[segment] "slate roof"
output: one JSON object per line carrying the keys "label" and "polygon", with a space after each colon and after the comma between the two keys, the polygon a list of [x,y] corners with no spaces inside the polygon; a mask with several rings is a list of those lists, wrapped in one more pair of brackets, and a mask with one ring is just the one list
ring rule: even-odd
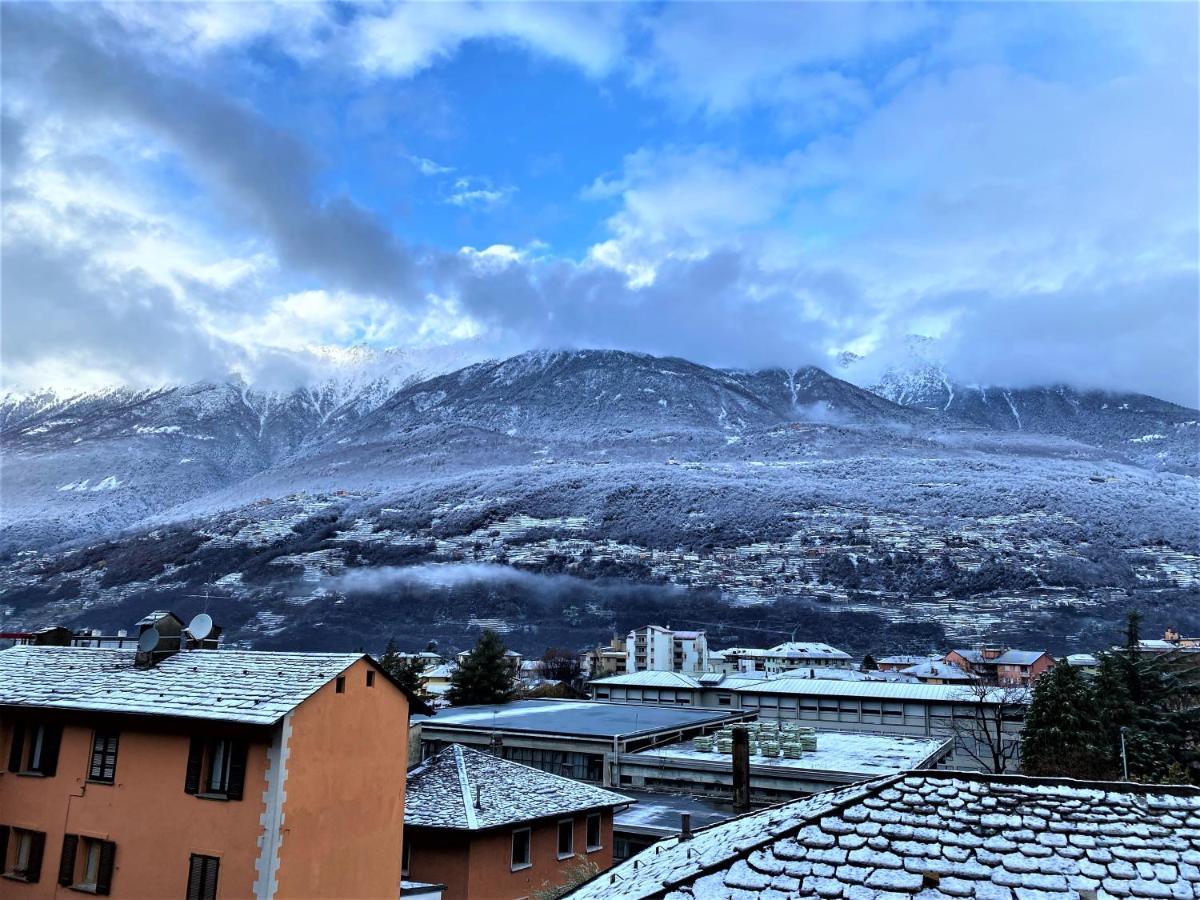
{"label": "slate roof", "polygon": [[405,826],[422,826],[475,831],[543,818],[623,805],[634,802],[630,798],[590,785],[507,760],[457,744],[452,744],[409,772],[405,803]]}
{"label": "slate roof", "polygon": [[134,650],[45,646],[16,646],[0,652],[0,706],[104,712],[225,721],[256,725],[272,725],[347,668],[364,658],[364,654],[286,653],[231,650],[201,650],[177,653],[146,669],[134,667]]}
{"label": "slate roof", "polygon": [[1200,789],[1190,788],[925,771],[889,777],[796,800],[697,831],[690,841],[668,838],[588,882],[569,896],[574,899],[634,900],[649,897],[688,898],[765,898],[824,897],[944,900],[955,897],[1019,900],[1047,897],[1200,897]]}

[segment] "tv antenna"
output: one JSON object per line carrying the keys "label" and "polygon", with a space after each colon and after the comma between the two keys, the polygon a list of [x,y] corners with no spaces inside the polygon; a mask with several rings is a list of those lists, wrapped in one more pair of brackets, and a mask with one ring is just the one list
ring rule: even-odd
{"label": "tv antenna", "polygon": [[194,617],[188,625],[186,629],[193,639],[198,641],[202,641],[209,636],[212,632],[214,625],[212,618],[206,613],[200,613]]}
{"label": "tv antenna", "polygon": [[156,649],[161,639],[161,635],[157,628],[151,627],[143,632],[138,639],[138,651],[142,653],[151,653]]}

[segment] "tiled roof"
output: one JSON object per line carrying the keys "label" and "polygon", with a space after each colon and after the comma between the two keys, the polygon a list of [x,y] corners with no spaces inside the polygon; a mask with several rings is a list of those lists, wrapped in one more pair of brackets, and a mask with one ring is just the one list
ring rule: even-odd
{"label": "tiled roof", "polygon": [[459,745],[454,743],[409,772],[405,803],[405,825],[471,830],[479,830],[542,818],[623,805],[634,801],[615,793]]}
{"label": "tiled roof", "polygon": [[231,650],[202,650],[178,653],[145,670],[134,666],[135,651],[97,648],[17,646],[0,652],[0,706],[12,706],[164,716],[272,725],[331,680],[362,658],[363,654],[284,653]]}
{"label": "tiled roof", "polygon": [[670,837],[584,885],[569,897],[626,900],[648,897],[687,898],[825,897],[942,900],[958,896],[1003,900],[1050,897],[1113,896],[1193,898],[1200,895],[1200,789],[946,772],[913,772],[807,797],[700,830],[687,842]]}

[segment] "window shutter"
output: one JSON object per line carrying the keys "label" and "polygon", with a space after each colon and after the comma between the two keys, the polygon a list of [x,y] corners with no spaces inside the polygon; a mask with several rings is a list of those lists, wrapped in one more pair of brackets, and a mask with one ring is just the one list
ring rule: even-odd
{"label": "window shutter", "polygon": [[201,900],[204,869],[204,857],[193,853],[190,857],[188,881],[186,895],[186,900]]}
{"label": "window shutter", "polygon": [[79,837],[73,834],[64,834],[58,881],[61,886],[71,886],[74,882],[75,861]]}
{"label": "window shutter", "polygon": [[28,882],[35,883],[39,881],[43,863],[46,834],[41,832],[32,832],[31,841],[26,877]]}
{"label": "window shutter", "polygon": [[44,725],[42,756],[39,771],[43,776],[53,777],[56,773],[63,729],[61,725]]}
{"label": "window shutter", "polygon": [[204,748],[204,741],[198,737],[192,737],[190,747],[184,789],[186,793],[195,794],[199,792],[203,764]]}
{"label": "window shutter", "polygon": [[4,861],[7,860],[7,851],[9,835],[9,830],[8,826],[0,825],[0,867],[4,866]]}
{"label": "window shutter", "polygon": [[100,844],[100,855],[95,894],[102,895],[109,895],[111,888],[114,867],[115,853],[115,843],[105,841]]}
{"label": "window shutter", "polygon": [[247,743],[243,741],[234,741],[231,746],[228,783],[226,795],[229,800],[241,800],[243,795],[247,757]]}
{"label": "window shutter", "polygon": [[13,729],[11,746],[8,767],[9,771],[16,772],[21,771],[22,755],[24,747],[25,729],[23,724],[15,723]]}
{"label": "window shutter", "polygon": [[219,869],[219,858],[213,857],[209,857],[206,861],[204,869],[203,888],[203,900],[216,900],[217,894],[217,885]]}

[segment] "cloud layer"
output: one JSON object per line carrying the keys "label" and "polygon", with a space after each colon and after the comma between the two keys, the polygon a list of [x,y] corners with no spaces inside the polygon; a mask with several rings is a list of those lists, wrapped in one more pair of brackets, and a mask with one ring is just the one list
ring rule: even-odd
{"label": "cloud layer", "polygon": [[[862,379],[893,361],[911,332],[938,336],[952,374],[965,381],[1018,386],[1050,382],[1133,389],[1196,405],[1198,349],[1196,8],[1185,5],[976,6],[448,4],[280,7],[259,4],[66,6],[3,5],[3,376],[10,390],[245,376],[277,385],[310,377],[314,346],[429,346],[470,339],[499,353],[536,346],[608,346],[679,355],[716,365],[831,364],[846,349],[866,356]],[[554,104],[569,104],[626,124],[598,148],[553,129]],[[501,163],[507,141],[520,141],[524,172]],[[503,73],[489,103],[478,109],[470,95]],[[424,113],[450,109],[437,129]]]}

